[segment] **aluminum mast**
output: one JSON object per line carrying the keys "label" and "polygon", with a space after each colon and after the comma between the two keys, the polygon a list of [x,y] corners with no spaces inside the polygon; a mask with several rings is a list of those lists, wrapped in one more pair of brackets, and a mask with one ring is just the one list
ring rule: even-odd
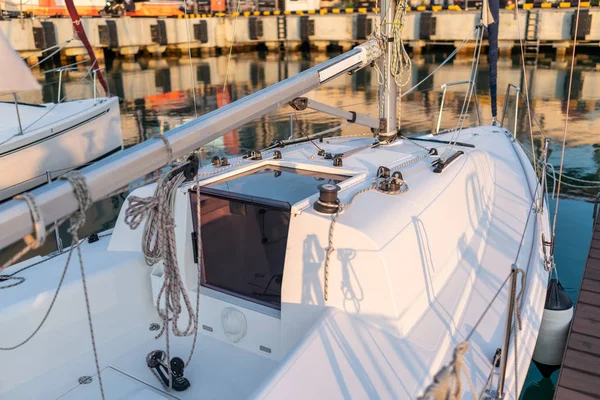
{"label": "aluminum mast", "polygon": [[381,61],[381,68],[384,74],[384,84],[380,86],[380,98],[383,99],[383,106],[380,111],[380,119],[381,123],[379,136],[383,139],[395,137],[397,133],[397,86],[391,70],[394,43],[388,40],[395,40],[394,33],[394,20],[396,4],[396,0],[382,0],[380,14],[380,22],[382,31],[384,38],[389,38],[385,45],[385,56]]}

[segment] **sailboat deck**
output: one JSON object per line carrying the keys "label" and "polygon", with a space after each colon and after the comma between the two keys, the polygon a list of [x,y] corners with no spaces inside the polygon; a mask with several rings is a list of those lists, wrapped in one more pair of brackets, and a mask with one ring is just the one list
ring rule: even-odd
{"label": "sailboat deck", "polygon": [[555,400],[571,400],[600,399],[600,388],[598,384],[598,374],[600,368],[600,223],[600,217],[596,222],[587,261],[569,337],[557,386]]}
{"label": "sailboat deck", "polygon": [[[290,233],[286,257],[299,263],[288,262],[284,281],[297,284],[290,290],[283,290],[281,314],[266,314],[232,296],[215,297],[202,286],[199,312],[201,328],[193,361],[185,372],[192,385],[185,393],[166,393],[146,364],[146,355],[153,350],[164,350],[164,339],[156,340],[149,324],[157,321],[152,285],[158,276],[150,272],[140,251],[141,229],[134,231],[122,223],[122,214],[112,235],[82,247],[100,364],[108,398],[150,399],[179,398],[330,398],[345,397],[416,398],[451,356],[455,346],[465,340],[508,275],[521,241],[525,240],[518,265],[531,265],[522,313],[524,327],[519,336],[519,382],[524,380],[539,325],[547,274],[543,271],[536,245],[540,230],[539,223],[526,223],[531,201],[526,172],[520,165],[525,156],[498,127],[482,127],[465,130],[459,139],[476,147],[463,147],[464,154],[441,174],[431,172],[430,158],[414,158],[427,152],[408,140],[374,149],[366,147],[373,138],[332,138],[317,143],[326,151],[338,154],[361,148],[365,149],[345,158],[342,171],[351,172],[339,199],[344,202],[370,183],[379,166],[416,160],[402,170],[411,190],[396,198],[371,191],[361,196],[345,211],[336,229],[336,245],[356,251],[351,263],[334,265],[329,279],[345,279],[343,273],[354,274],[348,286],[331,285],[329,302],[345,293],[351,301],[338,306],[320,303],[322,274],[311,269],[314,262],[321,266],[331,219],[315,213],[308,198],[292,205],[298,216],[297,226]],[[24,351],[45,356],[45,362],[29,366],[28,376],[13,367],[4,369],[12,387],[0,387],[0,393],[19,398],[99,398],[99,394],[78,265],[72,265],[48,324]],[[64,254],[39,267],[21,272],[28,281],[0,295],[11,306],[2,310],[5,340],[10,344],[25,336],[44,313],[66,258]],[[502,340],[507,297],[505,286],[472,336],[466,366],[477,391],[482,391],[492,369],[492,359]],[[308,143],[283,150],[283,160],[248,161],[246,166],[231,169],[213,180],[220,180],[269,163],[284,162],[299,169],[331,169],[331,161],[315,157],[315,147]],[[397,249],[398,231],[405,242],[401,256],[391,259],[384,282],[398,295],[393,316],[384,315],[393,300],[377,302],[379,292],[368,288],[378,270],[380,254]],[[247,336],[235,343],[224,335],[223,309],[234,306],[243,311],[248,321]],[[187,216],[177,223],[182,264],[194,269],[191,247],[184,247],[193,227]],[[186,360],[193,338],[171,338],[171,355]],[[180,216],[187,215],[190,184],[178,191]],[[393,224],[385,224],[386,216],[368,211],[378,207],[394,214]],[[440,199],[440,192],[453,197],[454,216]],[[302,299],[311,309],[310,319],[295,311]],[[285,189],[275,184],[261,193],[269,198]],[[137,196],[148,196],[154,191],[152,186],[138,189]],[[80,376],[93,376],[92,384],[77,385]],[[472,226],[472,233],[451,237],[452,231],[465,232],[464,225]],[[442,244],[451,249],[450,256],[437,257]],[[447,146],[439,141],[435,145],[441,155]],[[32,357],[21,352],[13,358],[27,360]],[[514,376],[507,379],[507,387],[513,389]],[[451,135],[439,135],[436,140],[451,140]],[[463,250],[456,261],[455,247]],[[434,273],[449,275],[435,280]],[[303,229],[304,219],[311,229]],[[369,231],[368,241],[361,235]],[[293,273],[303,273],[299,280]]]}
{"label": "sailboat deck", "polygon": [[[239,399],[248,398],[254,390],[277,366],[275,362],[243,350],[235,346],[204,335],[199,335],[194,356],[190,364],[185,370],[185,376],[191,381],[191,386],[183,392],[167,391],[146,365],[145,356],[151,351],[164,347],[164,339],[155,339],[150,336],[154,333],[147,330],[139,333],[138,337],[148,337],[146,341],[135,347],[102,370],[103,385],[107,399],[143,399],[147,400],[182,399]],[[102,398],[95,377],[91,384],[80,385],[59,398],[63,400],[87,399],[93,400]],[[178,356],[185,360],[190,351],[192,339],[188,338],[179,340],[171,338],[171,357]]]}

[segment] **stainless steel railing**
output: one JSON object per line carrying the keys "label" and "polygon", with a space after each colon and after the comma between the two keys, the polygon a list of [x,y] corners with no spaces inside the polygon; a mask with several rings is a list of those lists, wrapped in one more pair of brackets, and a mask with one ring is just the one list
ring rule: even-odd
{"label": "stainless steel railing", "polygon": [[477,115],[478,124],[481,124],[481,116],[480,116],[478,99],[475,91],[473,87],[475,83],[471,80],[462,80],[464,81],[459,81],[447,83],[444,84],[440,87],[443,91],[438,118],[435,134],[439,134],[442,119],[444,103],[445,103],[446,92],[448,87],[453,86],[464,84],[469,84],[467,91],[467,95],[469,92],[469,90],[473,90],[475,102],[475,106]]}
{"label": "stainless steel railing", "polygon": [[508,100],[510,92],[511,87],[516,90],[515,103],[514,129],[513,130],[513,140],[515,140],[517,132],[518,113],[519,97],[520,91],[520,87],[511,83],[507,85],[507,88],[504,100],[503,107],[502,117],[500,123],[501,126],[504,127],[504,122],[507,112]]}
{"label": "stainless steel railing", "polygon": [[[65,67],[52,70],[52,72],[59,72],[58,89],[58,99],[57,103],[61,103],[63,99],[62,98],[62,78],[63,72],[72,71],[78,70],[78,67]],[[93,78],[93,90],[94,100],[96,103],[97,97],[97,76],[98,72],[103,73],[101,72],[106,70],[102,66],[101,68],[97,68],[91,71]],[[106,92],[107,97],[110,97],[110,92]]]}

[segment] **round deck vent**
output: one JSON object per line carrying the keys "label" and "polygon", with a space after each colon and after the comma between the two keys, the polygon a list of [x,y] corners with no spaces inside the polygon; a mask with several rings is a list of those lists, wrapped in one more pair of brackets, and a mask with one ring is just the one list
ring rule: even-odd
{"label": "round deck vent", "polygon": [[247,323],[245,315],[239,310],[233,307],[228,307],[223,309],[222,314],[222,324],[225,334],[232,342],[236,343],[242,339],[245,335],[247,331]]}

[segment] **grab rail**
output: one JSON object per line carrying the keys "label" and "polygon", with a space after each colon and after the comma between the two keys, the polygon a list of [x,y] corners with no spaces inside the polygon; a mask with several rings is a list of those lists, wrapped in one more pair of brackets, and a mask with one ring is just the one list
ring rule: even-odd
{"label": "grab rail", "polygon": [[515,105],[515,117],[514,121],[513,140],[517,139],[516,138],[517,130],[518,114],[518,110],[520,87],[514,84],[510,83],[507,86],[507,88],[504,100],[503,107],[502,117],[500,122],[500,126],[504,127],[504,120],[506,115],[508,102],[508,95],[509,97],[511,86],[516,90]]}
{"label": "grab rail", "polygon": [[57,103],[61,103],[62,99],[61,97],[62,87],[62,76],[63,72],[68,71],[72,71],[80,69],[77,67],[69,67],[67,68],[60,68],[55,71],[58,71],[59,73],[58,90]]}
{"label": "grab rail", "polygon": [[[97,74],[98,72],[102,73],[102,71],[106,71],[105,67],[101,67],[93,70],[93,86],[94,96],[94,100],[96,103],[97,95]],[[107,83],[107,91],[106,96],[110,98],[110,91]]]}
{"label": "grab rail", "polygon": [[[443,84],[439,87],[443,90],[442,98],[440,104],[440,109],[436,128],[435,135],[439,134],[443,112],[443,110],[447,88],[453,86],[464,84],[469,84],[469,87],[467,89],[467,94],[474,84],[473,80],[464,80],[462,81],[457,81]],[[479,105],[477,95],[474,89],[475,104],[477,115],[478,123],[481,124],[481,119],[479,111]]]}

